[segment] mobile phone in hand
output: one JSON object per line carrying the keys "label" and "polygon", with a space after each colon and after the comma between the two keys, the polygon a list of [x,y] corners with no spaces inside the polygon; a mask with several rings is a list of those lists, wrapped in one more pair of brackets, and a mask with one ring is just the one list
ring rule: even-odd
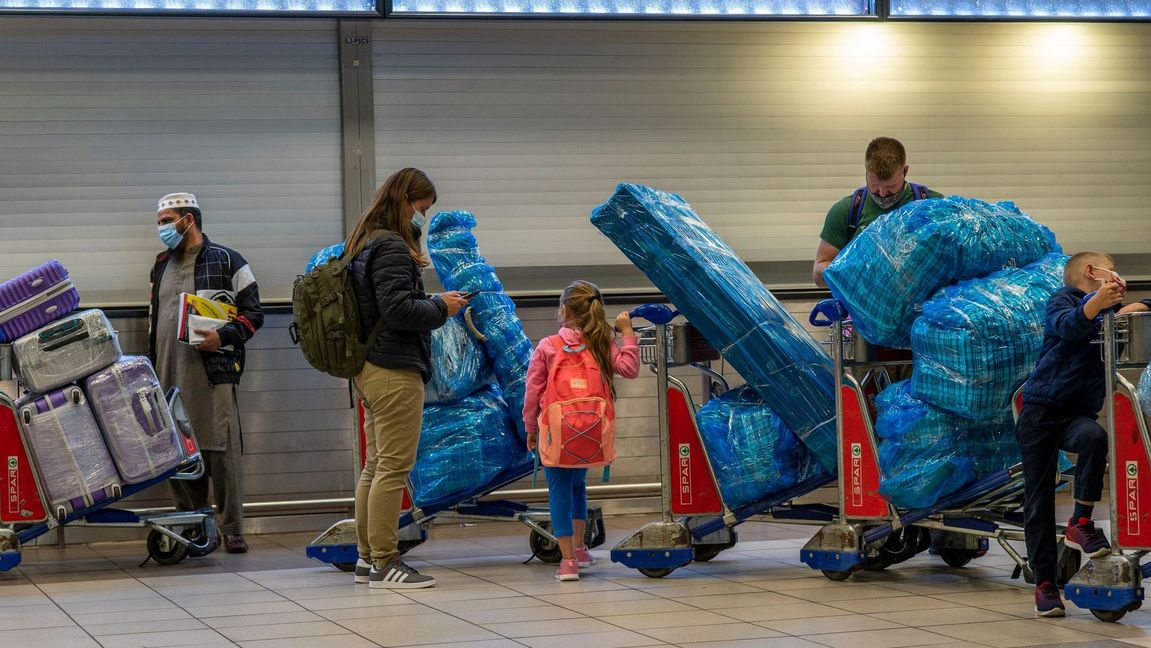
{"label": "mobile phone in hand", "polygon": [[470,291],[462,294],[462,299],[469,300],[479,294],[480,291]]}

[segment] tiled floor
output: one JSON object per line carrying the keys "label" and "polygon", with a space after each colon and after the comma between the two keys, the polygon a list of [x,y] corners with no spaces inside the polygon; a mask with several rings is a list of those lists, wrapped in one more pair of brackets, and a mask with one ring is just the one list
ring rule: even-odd
{"label": "tiled floor", "polygon": [[170,567],[138,566],[145,552],[140,542],[25,550],[23,566],[0,577],[0,646],[57,647],[211,646],[284,647],[436,646],[440,648],[620,648],[673,645],[694,648],[833,648],[1013,646],[1151,646],[1151,612],[1132,612],[1119,624],[1105,624],[1072,606],[1065,620],[1033,620],[1030,589],[1010,579],[1011,562],[998,550],[962,569],[950,569],[928,554],[883,572],[863,572],[844,583],[833,583],[799,564],[799,548],[813,532],[810,528],[748,522],[740,527],[740,543],[711,562],[684,568],[663,579],[650,579],[608,561],[606,548],[643,522],[641,518],[610,519],[609,543],[595,552],[602,560],[577,583],[555,583],[552,565],[521,564],[527,557],[526,529],[518,524],[438,525],[432,541],[409,554],[414,565],[438,579],[436,588],[399,594],[353,585],[350,576],[303,557],[303,548],[313,533],[252,537],[252,552],[244,557],[218,553]]}

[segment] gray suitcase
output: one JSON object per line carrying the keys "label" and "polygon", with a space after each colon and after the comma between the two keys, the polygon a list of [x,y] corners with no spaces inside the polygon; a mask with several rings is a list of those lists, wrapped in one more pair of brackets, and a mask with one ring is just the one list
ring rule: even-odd
{"label": "gray suitcase", "polygon": [[128,356],[121,361],[88,377],[84,382],[84,388],[120,475],[126,484],[136,484],[160,475],[178,466],[183,461],[183,450],[172,414],[151,364],[146,357]]}
{"label": "gray suitcase", "polygon": [[120,498],[122,490],[116,468],[83,392],[78,386],[69,386],[43,395],[30,394],[17,403],[17,412],[31,459],[36,466],[50,509],[59,520],[74,512],[87,509],[106,501]]}
{"label": "gray suitcase", "polygon": [[23,383],[33,392],[46,393],[103,369],[120,360],[122,355],[116,331],[101,310],[87,310],[70,316],[18,339],[13,345],[19,375]]}

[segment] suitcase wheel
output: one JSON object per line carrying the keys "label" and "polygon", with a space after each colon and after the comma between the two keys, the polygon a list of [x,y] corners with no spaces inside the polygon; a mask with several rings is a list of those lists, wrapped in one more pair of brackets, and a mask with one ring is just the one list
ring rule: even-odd
{"label": "suitcase wheel", "polygon": [[24,421],[25,425],[30,425],[32,416],[29,409],[26,408],[21,411],[23,421]]}
{"label": "suitcase wheel", "polygon": [[70,394],[70,398],[74,405],[80,405],[82,398],[82,392],[77,388],[72,390]]}
{"label": "suitcase wheel", "polygon": [[67,508],[61,506],[56,509],[56,517],[58,521],[62,522],[67,517],[68,513]]}

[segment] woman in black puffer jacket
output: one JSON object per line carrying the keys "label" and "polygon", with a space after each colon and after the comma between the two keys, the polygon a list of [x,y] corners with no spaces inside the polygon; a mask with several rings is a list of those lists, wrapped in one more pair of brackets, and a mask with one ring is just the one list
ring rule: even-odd
{"label": "woman in black puffer jacket", "polygon": [[373,342],[365,366],[354,382],[364,402],[366,443],[365,464],[356,489],[355,503],[359,556],[355,572],[355,583],[368,583],[371,588],[411,589],[434,586],[435,580],[410,568],[399,558],[397,528],[405,480],[415,461],[421,425],[425,383],[430,375],[430,331],[441,326],[467,302],[458,291],[431,297],[425,294],[421,275],[429,261],[420,248],[419,239],[426,211],[436,202],[436,191],[430,179],[421,170],[406,168],[392,174],[378,190],[371,204],[345,242],[346,254],[352,255],[364,340],[381,320],[382,328]]}

